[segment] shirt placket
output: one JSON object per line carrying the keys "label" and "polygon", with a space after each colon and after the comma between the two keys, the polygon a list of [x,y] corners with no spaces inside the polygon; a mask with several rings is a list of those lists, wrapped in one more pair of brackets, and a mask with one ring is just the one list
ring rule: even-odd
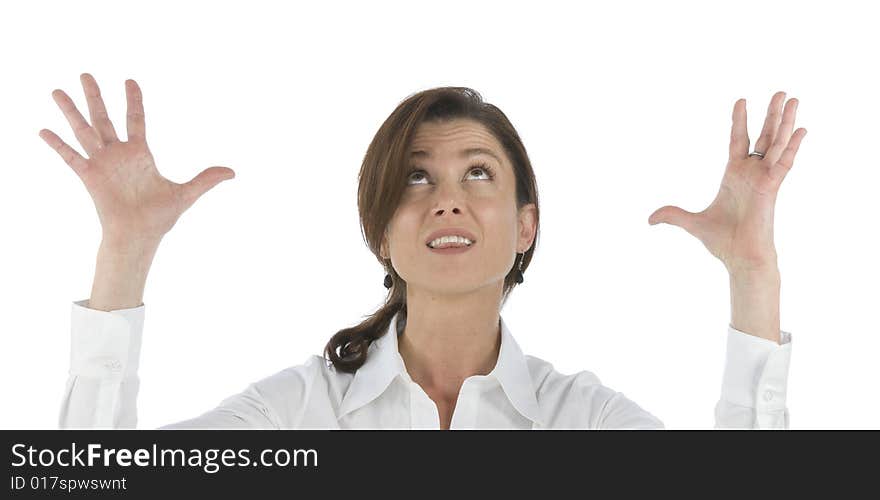
{"label": "shirt placket", "polygon": [[450,429],[472,429],[476,428],[476,410],[479,394],[478,388],[472,379],[466,379],[462,385],[456,403],[453,413],[450,425]]}
{"label": "shirt placket", "polygon": [[411,425],[412,429],[427,429],[436,430],[440,428],[439,414],[436,405],[418,384],[409,380]]}

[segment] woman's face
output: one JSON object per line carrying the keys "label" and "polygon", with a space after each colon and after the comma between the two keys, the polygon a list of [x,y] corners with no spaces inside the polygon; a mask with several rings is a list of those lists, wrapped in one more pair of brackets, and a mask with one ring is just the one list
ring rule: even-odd
{"label": "woman's face", "polygon": [[[402,199],[387,228],[381,251],[382,257],[391,259],[393,267],[406,283],[409,290],[416,288],[434,294],[450,294],[465,293],[487,286],[503,286],[503,280],[514,264],[517,253],[530,249],[535,233],[535,205],[530,203],[517,211],[514,170],[500,143],[482,124],[473,120],[457,119],[452,121],[422,123],[417,130],[410,151],[410,171]],[[470,233],[475,241],[467,250],[457,253],[445,253],[430,248],[427,243],[432,232],[458,227]]]}

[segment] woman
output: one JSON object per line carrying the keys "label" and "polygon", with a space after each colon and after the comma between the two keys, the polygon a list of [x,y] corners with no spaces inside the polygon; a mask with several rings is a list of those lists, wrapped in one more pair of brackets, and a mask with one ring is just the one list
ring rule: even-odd
{"label": "woman", "polygon": [[[360,170],[358,204],[366,244],[386,269],[387,303],[361,324],[335,333],[323,354],[257,382],[201,416],[167,427],[360,428],[663,428],[661,421],[621,394],[602,385],[593,373],[559,374],[548,362],[522,353],[499,313],[512,289],[522,282],[535,248],[539,219],[536,182],[526,150],[505,114],[468,88],[448,87],[419,92],[403,100],[383,124],[370,145]],[[95,79],[81,75],[91,118],[91,126],[61,89],[52,93],[89,157],[85,159],[49,130],[39,132],[81,179],[94,200],[103,229],[91,298],[73,303],[71,370],[60,418],[61,427],[135,427],[136,418],[137,371],[144,311],[142,297],[148,270],[162,237],[200,196],[235,173],[226,167],[210,167],[184,185],[161,177],[146,143],[142,93],[134,80],[126,80],[128,141],[120,142],[107,114]],[[668,205],[651,214],[648,222],[678,225],[697,237],[729,269],[732,311],[722,395],[715,409],[717,427],[788,427],[785,398],[791,337],[779,329],[779,276],[773,239],[773,212],[776,194],[806,131],[792,131],[797,103],[780,92],[774,96],[754,153],[750,154],[744,99],[735,103],[729,161],[718,195],[706,210],[694,214]]]}

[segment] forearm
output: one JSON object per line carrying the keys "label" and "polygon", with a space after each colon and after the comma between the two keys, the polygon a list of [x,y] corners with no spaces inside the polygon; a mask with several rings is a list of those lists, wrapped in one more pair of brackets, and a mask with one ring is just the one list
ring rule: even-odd
{"label": "forearm", "polygon": [[153,259],[160,241],[141,241],[129,239],[120,239],[103,238],[99,249],[93,286],[88,306],[92,309],[107,311],[137,307],[142,304],[146,280]]}
{"label": "forearm", "polygon": [[737,330],[780,343],[780,291],[781,283],[780,274],[777,266],[773,265],[763,269],[743,271],[730,271],[730,278],[731,326]]}

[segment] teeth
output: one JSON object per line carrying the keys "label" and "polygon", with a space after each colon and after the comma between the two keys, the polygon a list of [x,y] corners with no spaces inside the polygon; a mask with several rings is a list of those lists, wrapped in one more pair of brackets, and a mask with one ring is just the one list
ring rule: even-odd
{"label": "teeth", "polygon": [[455,235],[457,236],[446,236],[438,238],[432,241],[427,244],[432,248],[442,248],[458,246],[463,246],[461,245],[469,246],[473,244],[472,241],[464,237]]}

